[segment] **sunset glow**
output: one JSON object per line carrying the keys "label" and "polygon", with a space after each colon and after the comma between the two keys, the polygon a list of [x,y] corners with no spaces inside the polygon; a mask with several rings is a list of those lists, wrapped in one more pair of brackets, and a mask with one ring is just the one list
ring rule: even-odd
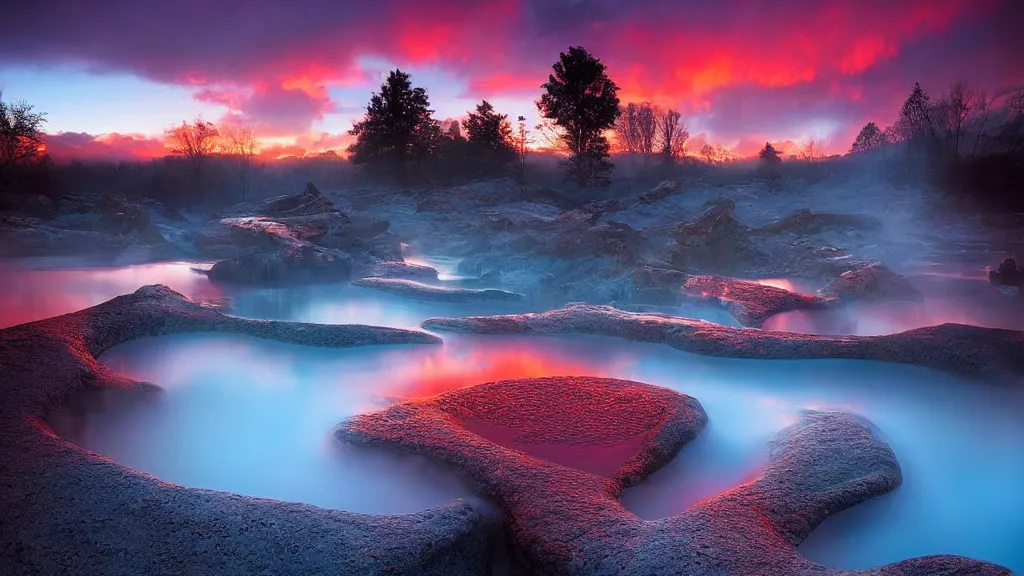
{"label": "sunset glow", "polygon": [[[625,102],[645,100],[682,110],[692,135],[741,156],[752,155],[767,139],[791,149],[811,139],[822,140],[827,153],[844,153],[861,125],[871,120],[888,125],[916,80],[929,90],[941,90],[963,77],[994,95],[1024,81],[1020,39],[1009,24],[1022,19],[1020,4],[1005,0],[828,1],[775,5],[642,2],[534,2],[506,0],[484,4],[458,0],[427,4],[395,0],[342,8],[322,0],[299,0],[284,8],[263,0],[247,6],[244,18],[232,7],[210,8],[189,2],[161,7],[143,16],[127,1],[108,2],[102,10],[54,10],[44,20],[29,13],[0,23],[0,87],[7,96],[27,99],[49,114],[50,150],[54,158],[153,158],[167,153],[160,140],[168,107],[151,99],[119,102],[126,82],[147,93],[162,94],[179,109],[215,122],[232,120],[256,127],[266,159],[343,149],[351,142],[347,132],[386,72],[396,66],[411,71],[414,82],[427,88],[438,118],[460,117],[483,97],[512,118],[524,114],[532,127],[538,118],[533,104],[560,50],[579,43],[606,62]],[[72,90],[55,90],[71,71],[97,97],[84,101]],[[128,75],[114,83],[109,74]]]}

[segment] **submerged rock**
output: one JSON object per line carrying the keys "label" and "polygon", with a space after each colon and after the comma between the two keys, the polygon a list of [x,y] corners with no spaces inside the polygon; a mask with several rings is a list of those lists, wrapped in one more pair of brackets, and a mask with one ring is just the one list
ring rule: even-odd
{"label": "submerged rock", "polygon": [[403,261],[383,261],[374,265],[371,271],[371,275],[375,277],[434,281],[438,280],[438,271],[432,267],[408,263]]}
{"label": "submerged rock", "polygon": [[[673,391],[634,382],[597,378],[558,377],[495,382],[457,390],[428,399],[403,402],[379,412],[359,415],[341,425],[335,435],[343,441],[422,454],[446,463],[472,478],[501,506],[507,522],[512,552],[528,573],[560,575],[621,575],[646,574],[839,575],[847,572],[810,563],[795,549],[826,517],[898,487],[902,477],[895,455],[863,418],[840,413],[806,412],[797,423],[781,431],[771,444],[768,464],[757,479],[697,504],[674,518],[641,521],[617,502],[624,488],[637,484],[665,464],[702,429],[708,420],[698,401]],[[859,572],[864,575],[921,576],[939,573],[1010,574],[1007,570],[992,564],[954,556],[930,556]]]}
{"label": "submerged rock", "polygon": [[851,214],[813,213],[810,209],[800,209],[777,221],[752,231],[756,234],[768,234],[791,233],[804,235],[815,234],[831,230],[852,230],[864,232],[880,231],[883,227],[882,222],[877,218],[865,215]]}
{"label": "submerged rock", "polygon": [[839,304],[838,300],[796,293],[784,289],[749,281],[713,276],[690,276],[682,286],[682,293],[686,299],[698,303],[708,303],[726,310],[744,326],[760,328],[769,317],[784,312],[798,310],[814,310],[832,308]]}
{"label": "submerged rock", "polygon": [[451,302],[515,301],[523,300],[524,296],[518,293],[497,289],[476,289],[431,285],[406,279],[369,277],[352,282],[353,286],[370,288],[387,292],[412,299]]}
{"label": "submerged rock", "polygon": [[607,306],[582,304],[545,312],[456,318],[435,318],[424,321],[421,326],[430,330],[485,334],[590,334],[622,337],[630,340],[661,343],[692,353],[737,358],[788,359],[838,358],[871,360],[912,364],[936,368],[966,376],[1013,384],[1024,380],[1024,332],[955,324],[947,324],[916,329],[896,334],[877,336],[832,336],[765,331],[730,327],[703,321],[662,315],[629,313]]}
{"label": "submerged rock", "polygon": [[766,256],[755,248],[749,237],[749,229],[737,221],[728,211],[715,207],[706,212],[695,222],[681,226],[676,233],[676,246],[666,256],[673,265],[690,270],[724,274],[743,274],[762,265]]}
{"label": "submerged rock", "polygon": [[0,574],[150,574],[165,573],[214,575],[243,573],[308,574],[487,574],[498,525],[464,500],[410,515],[374,516],[175,485],[135,471],[80,448],[53,434],[43,418],[61,400],[81,390],[106,390],[115,395],[152,392],[156,386],[130,380],[95,359],[113,346],[140,337],[195,331],[230,332],[306,345],[333,347],[378,344],[439,343],[437,337],[418,331],[362,326],[333,326],[231,318],[191,301],[163,286],[148,286],[80,312],[0,330],[0,385],[5,399],[0,405],[0,486]]}
{"label": "submerged rock", "polygon": [[894,272],[887,267],[879,263],[873,263],[856,269],[845,272],[820,290],[819,294],[827,298],[837,298],[847,302],[864,301],[908,301],[917,302],[925,300],[923,294],[905,277]]}
{"label": "submerged rock", "polygon": [[352,260],[346,253],[308,244],[302,244],[294,246],[286,246],[275,252],[254,252],[245,254],[237,258],[217,262],[207,273],[211,281],[228,283],[257,284],[340,282],[347,281],[352,275],[353,265]]}

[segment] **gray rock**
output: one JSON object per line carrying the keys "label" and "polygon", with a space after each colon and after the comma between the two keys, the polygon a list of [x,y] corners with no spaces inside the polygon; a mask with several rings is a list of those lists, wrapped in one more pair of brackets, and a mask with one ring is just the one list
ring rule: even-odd
{"label": "gray rock", "polygon": [[375,277],[433,281],[438,280],[438,271],[431,267],[422,265],[412,264],[402,261],[382,261],[373,266],[371,270],[371,275]]}
{"label": "gray rock", "polygon": [[54,435],[43,419],[61,400],[83,390],[104,390],[117,395],[153,393],[158,387],[121,376],[96,360],[97,355],[122,342],[141,337],[190,331],[223,331],[314,346],[355,346],[372,344],[439,343],[439,339],[423,332],[364,326],[329,326],[232,318],[195,303],[163,286],[148,286],[89,309],[0,331],[0,386],[4,397],[0,412],[0,574],[134,575],[141,574],[487,574],[497,525],[464,500],[411,515],[374,516],[177,486],[129,469],[73,445]]}
{"label": "gray rock", "polygon": [[406,279],[369,277],[352,282],[353,286],[365,287],[383,291],[409,298],[423,300],[453,302],[517,301],[522,300],[524,296],[518,293],[497,289],[477,289],[430,285]]}
{"label": "gray rock", "polygon": [[844,273],[820,290],[819,294],[828,298],[837,298],[846,302],[869,301],[909,301],[918,302],[924,300],[924,296],[907,278],[896,273],[880,263],[874,263]]}
{"label": "gray rock", "polygon": [[455,318],[436,318],[423,321],[422,326],[430,330],[485,334],[588,334],[614,336],[637,341],[662,343],[692,353],[736,358],[791,359],[831,358],[861,359],[912,364],[940,369],[966,376],[1006,383],[1024,382],[1024,332],[953,324],[925,327],[891,335],[873,336],[831,336],[764,331],[730,327],[692,319],[658,315],[629,313],[607,306],[577,305],[549,312]]}

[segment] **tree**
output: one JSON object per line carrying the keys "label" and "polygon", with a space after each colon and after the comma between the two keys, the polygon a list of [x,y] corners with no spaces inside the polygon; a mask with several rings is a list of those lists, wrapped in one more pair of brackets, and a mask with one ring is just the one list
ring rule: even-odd
{"label": "tree", "polygon": [[518,116],[515,137],[515,150],[517,158],[517,166],[520,177],[520,183],[525,185],[525,172],[528,150],[528,145],[531,140],[530,134],[526,127],[526,120],[524,116]]}
{"label": "tree", "polygon": [[686,127],[681,121],[681,112],[671,109],[659,112],[656,118],[657,146],[659,154],[664,164],[673,164],[684,156],[689,133]]}
{"label": "tree", "polygon": [[488,175],[499,174],[507,170],[517,156],[513,144],[512,129],[506,115],[495,112],[494,108],[487,100],[483,100],[477,106],[475,112],[469,112],[462,125],[466,132],[466,139],[470,146],[471,157],[477,162],[480,171]]}
{"label": "tree", "polygon": [[0,92],[0,168],[8,168],[39,157],[45,148],[42,127],[46,123],[45,114],[33,112],[33,106],[24,101],[5,103]]}
{"label": "tree", "polygon": [[634,172],[638,172],[649,165],[656,151],[656,142],[658,135],[658,110],[650,103],[646,101],[641,103],[629,103],[622,110],[620,115],[614,123],[614,130],[620,151],[627,153],[633,166]]}
{"label": "tree", "polygon": [[545,90],[537,104],[542,117],[550,120],[560,129],[560,138],[571,153],[563,165],[580,186],[608,183],[612,165],[609,159],[610,148],[604,132],[612,127],[620,114],[618,87],[607,75],[605,65],[582,47],[574,46],[567,52],[561,52],[548,81],[541,87]]}
{"label": "tree", "polygon": [[258,142],[252,128],[247,126],[225,125],[221,130],[224,152],[231,156],[235,163],[237,175],[241,185],[241,199],[245,200],[250,187],[251,174],[253,165],[253,160],[258,151]]}
{"label": "tree", "polygon": [[920,143],[934,135],[934,131],[932,121],[930,100],[928,96],[922,89],[918,81],[914,87],[911,94],[902,106],[899,117],[893,126],[892,130],[897,142]]}
{"label": "tree", "polygon": [[183,121],[180,126],[172,127],[165,131],[165,139],[171,146],[172,153],[183,156],[191,168],[196,186],[201,185],[202,177],[206,163],[218,144],[219,132],[213,124],[198,117],[191,123]]}
{"label": "tree", "polygon": [[810,162],[816,162],[824,157],[823,146],[819,139],[810,139],[802,146],[798,156],[800,159]]}
{"label": "tree", "polygon": [[936,124],[945,131],[948,140],[952,149],[954,163],[959,161],[961,142],[965,137],[968,128],[975,123],[975,117],[980,118],[983,114],[987,116],[987,101],[984,93],[970,86],[965,81],[959,80],[951,86],[948,94],[943,96],[934,108]]}
{"label": "tree", "polygon": [[1012,156],[1024,149],[1024,87],[1019,87],[1009,94],[1003,106],[1003,113],[1005,120],[999,135],[1001,140],[1004,144],[1006,153]]}
{"label": "tree", "polygon": [[780,151],[767,141],[765,145],[759,153],[762,172],[770,178],[774,178],[778,176],[777,168],[782,160]]}
{"label": "tree", "polygon": [[851,146],[850,154],[855,154],[867,152],[883,148],[888,142],[888,138],[882,131],[875,122],[868,122],[860,131]]}
{"label": "tree", "polygon": [[429,107],[429,100],[425,89],[420,87],[412,88],[410,74],[397,69],[392,71],[380,88],[380,92],[372,95],[363,119],[355,123],[349,133],[358,138],[348,149],[352,163],[376,169],[391,170],[401,182],[407,182],[408,168],[411,163],[420,163],[436,151],[441,142],[441,131],[439,123],[432,117],[433,111]]}

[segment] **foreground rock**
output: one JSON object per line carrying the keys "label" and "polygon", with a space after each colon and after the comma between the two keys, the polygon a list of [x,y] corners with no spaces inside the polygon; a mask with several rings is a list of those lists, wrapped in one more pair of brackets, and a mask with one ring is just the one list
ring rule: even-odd
{"label": "foreground rock", "polygon": [[882,264],[874,263],[842,274],[819,291],[819,294],[827,298],[837,298],[847,302],[870,301],[908,301],[919,302],[924,300],[923,294],[905,277],[894,272]]}
{"label": "foreground rock", "polygon": [[457,501],[445,506],[405,516],[372,516],[178,486],[129,469],[73,445],[54,435],[43,419],[60,402],[77,392],[105,390],[121,398],[133,391],[140,395],[156,390],[155,385],[132,381],[96,361],[96,356],[115,345],[136,338],[189,331],[223,331],[314,346],[353,346],[373,344],[438,343],[438,338],[421,332],[363,326],[330,326],[230,318],[192,302],[163,286],[148,286],[84,311],[0,330],[0,388],[4,397],[0,412],[0,574],[384,574],[487,574],[493,524],[465,502]]}
{"label": "foreground rock", "polygon": [[590,334],[621,337],[637,341],[663,343],[684,351],[706,355],[737,358],[782,359],[842,358],[913,364],[940,369],[962,375],[1007,383],[1024,382],[1024,332],[953,324],[925,327],[891,335],[873,336],[832,336],[765,331],[724,326],[702,321],[661,315],[629,313],[611,307],[583,304],[546,312],[476,317],[428,319],[422,323],[423,328],[481,334]]}
{"label": "foreground rock", "polygon": [[522,294],[498,289],[477,289],[430,285],[406,279],[370,277],[351,282],[353,286],[371,288],[413,299],[422,300],[465,303],[474,302],[519,301],[524,298]]}
{"label": "foreground rock", "polygon": [[760,328],[767,319],[779,313],[796,310],[816,310],[832,308],[838,305],[838,300],[796,293],[783,289],[754,282],[715,276],[690,276],[682,286],[682,293],[687,300],[697,303],[705,303],[722,308],[731,314],[743,326]]}
{"label": "foreground rock", "polygon": [[[801,557],[796,548],[826,517],[895,488],[901,481],[900,468],[890,447],[876,437],[868,422],[842,413],[807,412],[797,423],[781,432],[771,446],[770,461],[758,479],[700,503],[675,517],[653,521],[637,519],[617,502],[624,488],[636,484],[669,461],[708,421],[698,401],[676,392],[639,383],[611,379],[559,377],[497,382],[458,390],[428,399],[401,403],[380,412],[357,416],[341,425],[335,435],[348,442],[424,454],[456,468],[476,481],[502,507],[514,557],[531,573],[550,575],[619,575],[648,574],[838,575],[849,573],[814,564]],[[861,572],[866,575],[907,576],[946,574],[1009,575],[1009,571],[991,564],[954,556],[930,556]]]}

